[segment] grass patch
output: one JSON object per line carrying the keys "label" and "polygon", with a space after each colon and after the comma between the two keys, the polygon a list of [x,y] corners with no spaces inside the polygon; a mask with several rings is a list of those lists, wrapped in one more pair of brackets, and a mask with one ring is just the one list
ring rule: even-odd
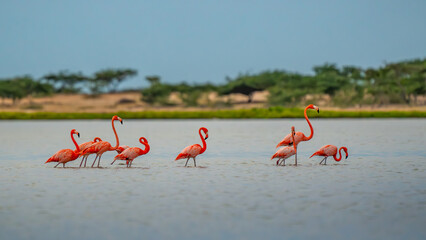
{"label": "grass patch", "polygon": [[[214,118],[223,119],[258,119],[281,118],[303,118],[303,109],[297,108],[269,107],[271,108],[244,109],[238,110],[220,110],[198,111],[154,111],[132,112],[98,113],[65,113],[43,112],[26,113],[16,112],[0,112],[0,120],[17,119],[27,120],[40,119],[110,119],[112,115],[116,114],[124,119],[210,119]],[[316,118],[426,118],[426,111],[321,111],[319,115],[314,111],[309,111],[309,116]]]}

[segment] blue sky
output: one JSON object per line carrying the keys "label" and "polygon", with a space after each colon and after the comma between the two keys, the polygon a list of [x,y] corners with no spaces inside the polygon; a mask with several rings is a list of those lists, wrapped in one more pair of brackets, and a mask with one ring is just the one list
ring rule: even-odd
{"label": "blue sky", "polygon": [[124,88],[145,86],[144,76],[159,75],[164,82],[174,83],[184,81],[191,83],[201,82],[223,83],[226,76],[234,77],[241,73],[255,73],[265,70],[282,69],[303,73],[310,73],[313,66],[327,62],[341,65],[354,65],[362,67],[377,67],[387,62],[426,57],[426,1],[367,0],[347,1],[340,0],[306,1],[241,0],[227,1],[174,1],[170,0],[158,1],[93,1],[87,0],[59,1],[23,1],[1,0],[0,5],[0,78],[29,74],[37,78],[45,74],[62,70],[79,71],[89,75],[100,69],[128,67],[138,70],[139,76],[125,83]]}

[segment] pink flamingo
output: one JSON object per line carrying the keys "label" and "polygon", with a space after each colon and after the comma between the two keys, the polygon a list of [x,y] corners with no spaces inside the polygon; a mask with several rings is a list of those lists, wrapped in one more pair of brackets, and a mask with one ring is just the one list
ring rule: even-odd
{"label": "pink flamingo", "polygon": [[72,129],[70,133],[71,134],[71,138],[76,147],[76,150],[66,149],[62,149],[57,152],[44,163],[53,162],[58,162],[58,164],[53,168],[55,168],[60,164],[62,163],[64,168],[65,168],[65,163],[72,161],[76,159],[80,156],[80,149],[75,140],[73,136],[75,133],[79,138],[81,134],[74,129]]}
{"label": "pink flamingo", "polygon": [[111,164],[111,165],[117,160],[126,160],[126,163],[127,167],[131,167],[132,161],[137,157],[145,154],[149,152],[150,148],[150,147],[146,138],[142,137],[139,140],[139,142],[145,146],[145,149],[143,151],[142,149],[137,147],[133,147],[125,149],[122,153],[118,154],[114,159],[114,160]]}
{"label": "pink flamingo", "polygon": [[[281,165],[281,163],[284,163],[283,166],[285,166],[285,161],[288,158],[296,154],[297,152],[297,147],[298,146],[294,145],[291,147],[285,147],[278,150],[277,151],[271,158],[271,160],[275,158],[278,158],[276,165]],[[291,129],[291,137],[293,142],[294,142],[295,130],[294,126],[292,126]],[[297,164],[297,158],[295,158],[296,166]],[[281,162],[280,161],[281,159]]]}
{"label": "pink flamingo", "polygon": [[110,143],[106,141],[101,141],[93,144],[83,151],[82,155],[96,154],[95,160],[94,161],[91,167],[93,167],[97,159],[98,159],[98,168],[100,163],[101,157],[106,151],[114,151],[118,148],[119,144],[119,139],[116,131],[114,125],[114,121],[120,121],[121,125],[124,121],[119,117],[115,115],[114,115],[111,121],[113,131],[115,135],[116,139],[116,146],[112,147]]}
{"label": "pink flamingo", "polygon": [[125,150],[129,148],[130,147],[126,145],[123,145],[119,146],[116,150],[118,154],[119,152],[119,154],[123,152]]}
{"label": "pink flamingo", "polygon": [[[316,106],[312,104],[311,104],[307,106],[304,111],[304,116],[310,128],[311,133],[310,134],[307,138],[302,132],[296,132],[294,138],[294,142],[292,139],[291,134],[289,134],[286,136],[284,138],[281,142],[278,143],[277,148],[281,146],[292,146],[293,144],[297,146],[300,142],[304,141],[308,141],[313,138],[314,132],[313,128],[312,126],[307,115],[307,110],[310,109],[315,109],[319,114],[319,108]],[[297,166],[297,151],[295,156],[296,164]]]}
{"label": "pink flamingo", "polygon": [[[95,137],[93,141],[86,142],[79,145],[80,151],[82,152],[86,149],[93,144],[97,142],[102,141],[99,137]],[[81,167],[84,160],[85,160],[84,168],[85,166],[86,168],[86,164],[88,155],[83,155],[83,157],[79,167]]]}
{"label": "pink flamingo", "polygon": [[333,145],[326,145],[322,147],[319,150],[313,154],[310,158],[316,155],[319,156],[324,156],[324,159],[319,163],[321,164],[324,160],[324,165],[326,165],[326,161],[329,156],[334,156],[332,157],[336,160],[334,161],[340,161],[342,157],[341,150],[343,149],[346,154],[346,160],[348,157],[348,151],[346,147],[340,147],[339,152],[339,158],[337,158],[337,147]]}
{"label": "pink flamingo", "polygon": [[[191,145],[183,149],[180,154],[176,157],[175,161],[180,159],[184,159],[187,158],[187,160],[185,166],[186,167],[188,162],[190,158],[193,158],[194,162],[194,166],[196,167],[196,156],[205,152],[207,146],[206,145],[206,141],[205,141],[208,137],[208,131],[206,128],[202,127],[199,130],[199,134],[203,145],[202,147],[198,144]],[[201,131],[203,131],[205,135],[205,137],[203,137]]]}

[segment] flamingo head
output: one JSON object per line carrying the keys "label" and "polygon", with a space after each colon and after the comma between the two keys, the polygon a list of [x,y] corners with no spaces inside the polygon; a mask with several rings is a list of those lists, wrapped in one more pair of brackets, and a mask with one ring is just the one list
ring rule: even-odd
{"label": "flamingo head", "polygon": [[94,142],[98,142],[102,141],[99,137],[95,137],[93,141]]}
{"label": "flamingo head", "polygon": [[122,125],[123,123],[123,122],[122,118],[121,118],[116,115],[114,115],[112,119],[112,121],[118,120],[118,122],[119,120]]}
{"label": "flamingo head", "polygon": [[200,130],[201,131],[203,131],[205,135],[205,139],[204,137],[205,141],[208,137],[208,131],[205,127],[201,127]]}
{"label": "flamingo head", "polygon": [[311,104],[306,107],[309,109],[314,109],[319,113],[320,112],[319,107],[316,106],[312,104]]}
{"label": "flamingo head", "polygon": [[142,143],[144,143],[148,144],[148,142],[146,138],[144,137],[142,137],[138,140]]}
{"label": "flamingo head", "polygon": [[71,130],[71,136],[73,134],[77,134],[78,137],[80,137],[80,136],[79,132],[74,129]]}
{"label": "flamingo head", "polygon": [[341,149],[343,149],[346,154],[345,160],[346,159],[347,159],[349,155],[348,154],[348,149],[345,147],[341,147]]}

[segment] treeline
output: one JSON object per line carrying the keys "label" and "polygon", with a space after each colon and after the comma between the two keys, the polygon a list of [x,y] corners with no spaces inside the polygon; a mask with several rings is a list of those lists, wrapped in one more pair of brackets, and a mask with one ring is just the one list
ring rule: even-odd
{"label": "treeline", "polygon": [[55,93],[78,93],[87,92],[93,95],[96,95],[105,92],[114,92],[120,83],[129,78],[137,75],[137,71],[132,69],[106,69],[97,72],[91,76],[86,76],[79,72],[78,73],[74,73],[66,71],[61,71],[57,73],[50,73],[44,76],[39,79],[35,79],[28,75],[26,76],[3,79],[0,79],[0,97],[4,99],[8,98],[12,99],[14,103],[18,100],[27,97],[51,95]]}
{"label": "treeline", "polygon": [[392,63],[376,69],[372,68],[364,69],[354,66],[344,66],[339,68],[336,64],[325,64],[313,67],[314,75],[309,75],[289,72],[284,70],[266,71],[256,74],[241,74],[235,78],[226,78],[227,83],[220,85],[205,84],[199,85],[192,85],[184,83],[176,84],[169,84],[161,83],[158,76],[146,77],[151,86],[142,90],[142,100],[151,104],[164,105],[169,105],[173,104],[169,97],[171,93],[178,93],[183,103],[188,106],[197,106],[201,97],[207,93],[215,92],[222,96],[232,93],[240,93],[247,96],[247,101],[251,103],[254,92],[267,90],[269,94],[267,104],[271,106],[279,105],[284,106],[294,106],[303,105],[307,102],[319,101],[326,99],[329,104],[336,106],[402,104],[416,104],[419,96],[425,97],[426,91],[426,58]]}
{"label": "treeline", "polygon": [[[301,74],[283,70],[267,71],[255,74],[241,74],[235,78],[226,78],[226,83],[218,85],[209,83],[199,84],[189,84],[184,82],[176,84],[170,84],[161,82],[160,76],[149,76],[145,78],[149,83],[149,87],[143,88],[141,92],[143,101],[154,106],[180,105],[191,106],[227,106],[233,104],[226,96],[233,93],[239,93],[247,96],[247,102],[252,102],[254,92],[267,90],[269,94],[265,105],[274,106],[297,106],[304,105],[308,102],[328,101],[327,104],[336,106],[402,104],[416,104],[420,95],[424,101],[426,95],[426,59],[413,60],[387,64],[376,69],[372,68],[363,69],[355,66],[345,66],[339,67],[335,64],[328,63],[313,67],[314,74]],[[137,75],[137,71],[132,69],[107,69],[96,72],[91,76],[86,76],[81,73],[75,73],[64,71],[48,74],[39,79],[34,79],[30,76],[17,77],[8,79],[0,79],[0,97],[5,98],[11,98],[14,102],[22,98],[42,96],[58,93],[88,93],[95,95],[105,92],[114,92],[120,83]],[[220,96],[212,100],[208,95],[213,94]],[[172,96],[179,99],[177,102]]]}

